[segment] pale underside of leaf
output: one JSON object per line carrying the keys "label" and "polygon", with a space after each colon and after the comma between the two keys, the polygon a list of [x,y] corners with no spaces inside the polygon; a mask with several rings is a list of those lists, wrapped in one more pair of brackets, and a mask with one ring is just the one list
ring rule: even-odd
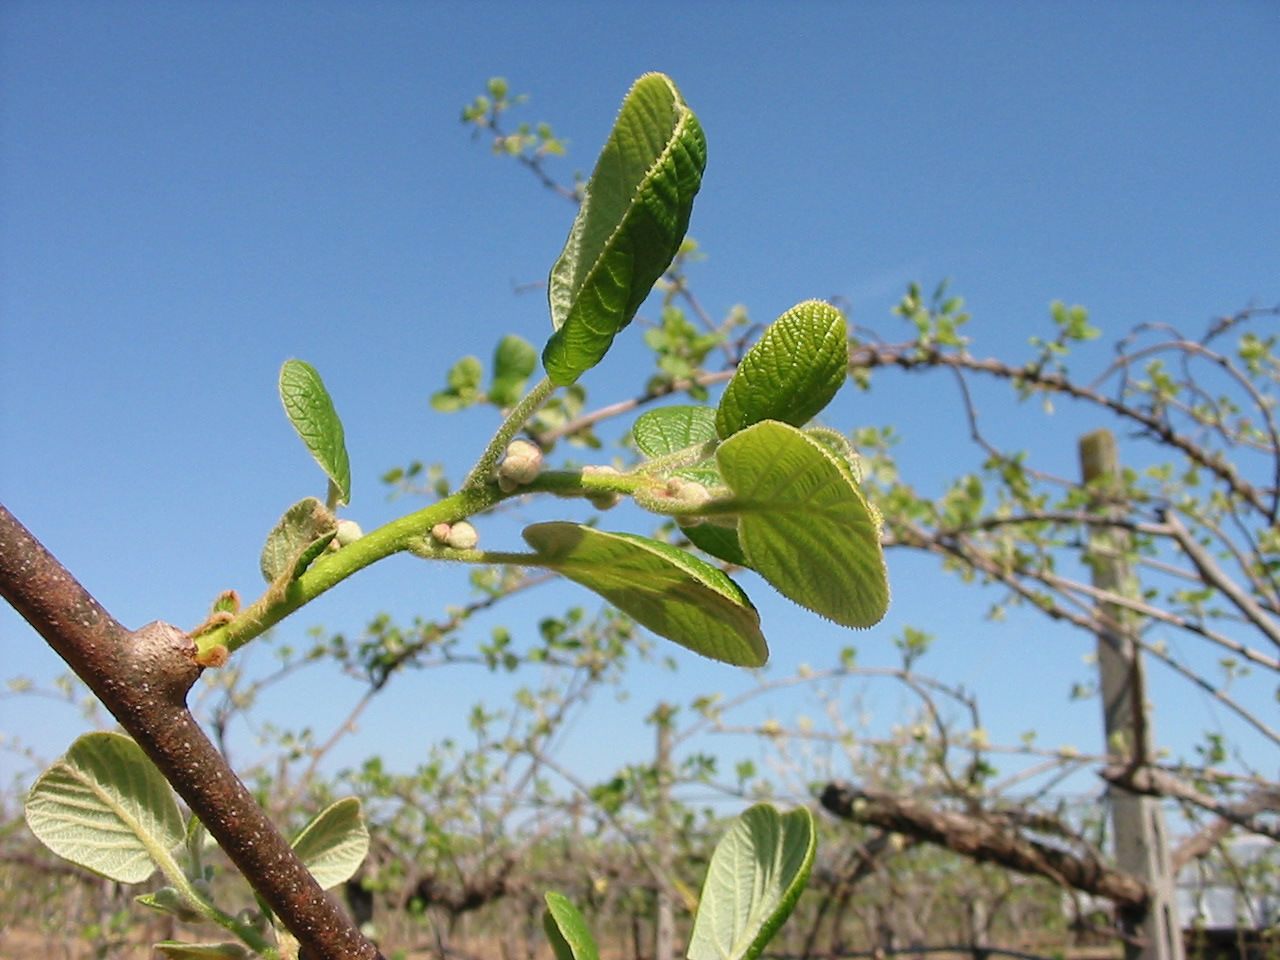
{"label": "pale underside of leaf", "polygon": [[26,820],[33,834],[50,850],[67,860],[121,883],[143,883],[184,839],[184,825],[170,786],[133,740],[119,734],[102,732],[83,735],[33,786],[26,803]]}
{"label": "pale underside of leaf", "polygon": [[744,811],[717,846],[708,869],[688,951],[689,960],[751,960],[759,954],[791,912],[807,880],[816,849],[816,835],[811,813],[803,807],[782,816],[772,806],[761,804]]}
{"label": "pale underside of leaf", "polygon": [[369,848],[369,835],[361,813],[360,800],[350,797],[334,803],[318,814],[306,825],[292,844],[295,853],[307,867],[323,889],[330,889],[348,880],[363,862]]}

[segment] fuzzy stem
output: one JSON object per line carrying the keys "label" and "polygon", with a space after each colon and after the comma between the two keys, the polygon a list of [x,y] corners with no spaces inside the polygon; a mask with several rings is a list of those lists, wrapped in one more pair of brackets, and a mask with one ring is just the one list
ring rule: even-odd
{"label": "fuzzy stem", "polygon": [[555,391],[556,385],[548,378],[544,378],[512,409],[463,483],[461,489],[466,490],[482,486],[490,479],[508,444]]}
{"label": "fuzzy stem", "polygon": [[493,483],[462,490],[428,507],[392,521],[334,552],[322,555],[304,573],[281,590],[270,589],[232,620],[201,634],[196,641],[201,655],[220,645],[233,652],[309,602],[360,570],[390,555],[407,550],[437,523],[452,523],[488,508],[506,497]]}

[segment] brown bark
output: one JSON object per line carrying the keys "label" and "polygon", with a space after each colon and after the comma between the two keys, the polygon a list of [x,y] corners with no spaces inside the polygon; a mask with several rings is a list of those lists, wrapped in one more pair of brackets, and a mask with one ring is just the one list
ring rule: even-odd
{"label": "brown bark", "polygon": [[146,753],[309,955],[327,960],[380,957],[376,949],[330,901],[194,719],[186,705],[186,695],[202,670],[194,661],[195,645],[180,629],[158,621],[131,632],[114,619],[1,503],[0,508],[0,594],[36,629],[96,695]]}
{"label": "brown bark", "polygon": [[1023,837],[1009,822],[986,815],[936,809],[918,801],[886,791],[833,783],[827,785],[821,796],[822,806],[837,817],[878,827],[950,849],[977,862],[990,862],[1022,873],[1043,876],[1065,886],[1106,898],[1125,908],[1141,908],[1147,901],[1148,891],[1140,879],[1111,867],[1090,856],[1082,856]]}

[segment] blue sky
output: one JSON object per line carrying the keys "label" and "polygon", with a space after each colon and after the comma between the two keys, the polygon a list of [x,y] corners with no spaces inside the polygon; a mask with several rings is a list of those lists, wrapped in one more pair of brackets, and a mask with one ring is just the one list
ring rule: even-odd
{"label": "blue sky", "polygon": [[[512,288],[542,280],[562,245],[573,209],[467,136],[458,112],[496,74],[532,97],[517,119],[546,120],[572,147],[550,170],[565,180],[590,167],[628,85],[645,70],[673,76],[708,133],[710,163],[690,229],[708,256],[692,275],[700,300],[717,315],[742,302],[762,322],[807,297],[845,297],[856,322],[901,336],[888,310],[913,278],[928,287],[947,276],[973,312],[974,352],[1023,357],[1028,336],[1045,331],[1050,301],[1085,304],[1105,335],[1093,358],[1136,323],[1163,320],[1197,331],[1213,316],[1280,298],[1279,14],[1273,3],[340,3],[8,2],[0,19],[0,497],[126,625],[161,619],[193,627],[219,589],[257,593],[260,540],[287,505],[323,486],[281,413],[274,387],[280,362],[298,355],[321,369],[346,423],[356,486],[350,514],[367,528],[398,515],[376,478],[409,459],[444,460],[460,476],[497,422],[484,411],[441,417],[427,401],[462,354],[486,356],[505,331],[541,343],[549,329],[544,299]],[[1098,745],[1096,705],[1067,703],[1070,682],[1088,679],[1087,641],[1022,618],[996,630],[981,621],[987,602],[910,558],[890,557],[895,607],[883,627],[852,635],[802,613],[749,580],[782,674],[803,662],[823,667],[849,642],[868,666],[895,662],[890,637],[910,622],[940,635],[924,667],[981,693],[993,735],[1006,740],[1035,725],[1047,744]],[[903,471],[926,491],[975,462],[952,398],[928,380],[886,378],[871,395],[846,395],[826,417],[837,428],[892,423],[904,434]],[[564,747],[566,762],[593,775],[649,753],[650,731],[638,722],[656,699],[747,689],[754,680],[675,649],[679,672],[637,666],[628,705],[604,704]],[[342,760],[378,751],[405,767],[476,699],[504,694],[482,675],[429,673],[402,679],[369,714]],[[313,625],[355,633],[372,614],[440,616],[466,575],[399,559],[362,574],[282,627],[279,638],[298,642]],[[1050,423],[996,400],[983,414],[1007,444],[1031,448],[1049,468],[1074,473],[1074,437],[1102,423],[1064,409]],[[0,728],[54,757],[79,729],[74,710],[43,700],[0,698]],[[316,670],[268,705],[282,721],[325,729],[357,695],[351,684]],[[60,664],[9,610],[0,611],[3,674],[51,678]],[[638,332],[585,381],[598,404],[635,393]],[[1181,686],[1174,709],[1157,710],[1157,729],[1176,740],[1219,721]],[[535,618],[593,598],[564,586],[518,602],[501,619]],[[880,693],[877,723],[901,719],[897,692]],[[771,708],[784,719],[806,706],[802,697]],[[494,525],[492,546],[515,531]]]}

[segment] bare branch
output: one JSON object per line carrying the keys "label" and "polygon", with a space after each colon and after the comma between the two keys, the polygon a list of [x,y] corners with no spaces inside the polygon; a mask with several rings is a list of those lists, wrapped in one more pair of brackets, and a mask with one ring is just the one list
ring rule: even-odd
{"label": "bare branch", "polygon": [[992,862],[1019,872],[1046,877],[1062,885],[1107,898],[1126,908],[1143,908],[1149,895],[1145,884],[1136,877],[1110,867],[1092,855],[1081,856],[1028,839],[1009,827],[1009,822],[978,813],[964,813],[934,809],[918,801],[880,790],[835,783],[827,784],[821,796],[822,806],[837,817],[886,829],[950,849],[977,862]]}

